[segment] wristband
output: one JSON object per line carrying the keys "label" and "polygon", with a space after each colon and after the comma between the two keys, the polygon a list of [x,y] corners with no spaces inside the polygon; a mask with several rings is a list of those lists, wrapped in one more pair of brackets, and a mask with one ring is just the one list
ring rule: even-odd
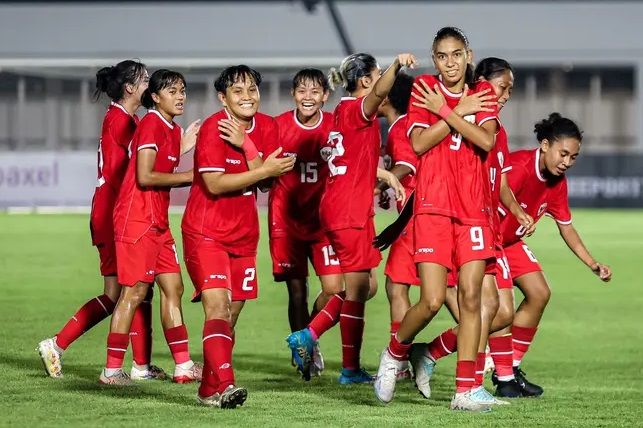
{"label": "wristband", "polygon": [[254,143],[247,134],[246,136],[245,134],[244,140],[241,146],[241,150],[242,149],[247,160],[250,161],[254,160],[258,155],[259,157],[259,153]]}
{"label": "wristband", "polygon": [[452,113],[452,110],[446,103],[442,105],[438,112],[438,115],[444,119]]}

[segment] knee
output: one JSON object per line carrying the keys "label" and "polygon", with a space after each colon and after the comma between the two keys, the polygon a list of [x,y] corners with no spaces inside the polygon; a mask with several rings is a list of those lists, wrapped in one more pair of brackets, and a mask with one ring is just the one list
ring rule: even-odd
{"label": "knee", "polygon": [[440,310],[445,301],[445,297],[443,296],[433,296],[425,298],[421,298],[418,304],[422,308],[422,313],[426,313],[427,317],[431,317]]}
{"label": "knee", "polygon": [[528,300],[533,303],[539,307],[544,309],[544,308],[548,303],[550,299],[551,295],[551,289],[546,285],[542,287],[540,287],[536,290],[531,290],[528,296]]}
{"label": "knee", "polygon": [[482,305],[481,305],[483,313],[491,319],[496,315],[499,309],[500,303],[499,305],[499,300],[497,295],[493,296],[494,295],[484,295],[482,301]]}
{"label": "knee", "polygon": [[458,302],[460,311],[475,312],[479,312],[481,308],[481,294],[479,289],[475,288],[471,288],[459,287],[459,297]]}
{"label": "knee", "polygon": [[498,309],[496,313],[495,320],[494,324],[498,325],[500,329],[510,326],[513,322],[514,314],[514,309],[512,305],[498,305]]}
{"label": "knee", "polygon": [[289,297],[291,302],[305,303],[307,300],[307,287],[305,281],[302,285],[292,285],[292,284],[288,286]]}
{"label": "knee", "polygon": [[231,310],[231,306],[230,302],[222,301],[216,301],[212,302],[208,302],[205,306],[205,311],[206,319],[222,319],[230,321],[232,317]]}

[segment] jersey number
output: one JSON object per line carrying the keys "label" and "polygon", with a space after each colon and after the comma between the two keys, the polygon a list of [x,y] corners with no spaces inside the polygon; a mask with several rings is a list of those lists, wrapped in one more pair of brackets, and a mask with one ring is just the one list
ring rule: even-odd
{"label": "jersey number", "polygon": [[345,148],[343,146],[343,137],[341,133],[335,131],[331,131],[329,135],[328,143],[332,147],[331,152],[327,160],[329,168],[330,175],[333,176],[342,175],[346,174],[347,168],[346,166],[337,166],[332,162],[339,157],[343,156],[345,152]]}
{"label": "jersey number", "polygon": [[300,179],[301,183],[315,183],[318,181],[318,177],[317,162],[300,162]]}
{"label": "jersey number", "polygon": [[522,247],[529,260],[535,263],[537,263],[538,262],[536,257],[533,252],[529,249],[527,245],[522,245]]}
{"label": "jersey number", "polygon": [[481,227],[471,227],[470,230],[470,234],[471,242],[475,245],[472,245],[472,250],[481,250],[485,248],[484,241],[483,233]]}
{"label": "jersey number", "polygon": [[327,266],[338,266],[340,263],[331,245],[327,245],[322,247],[322,251],[324,258],[324,265]]}
{"label": "jersey number", "polygon": [[[459,133],[454,132],[451,135],[452,144],[448,147],[452,150],[456,151],[460,149],[462,141],[462,135]],[[468,116],[464,116],[464,118],[467,122],[474,123],[475,123],[475,116],[473,115],[466,115]]]}
{"label": "jersey number", "polygon": [[495,167],[491,167],[489,171],[489,176],[491,187],[491,188],[492,193],[495,189],[496,180],[497,176],[497,170]]}
{"label": "jersey number", "polygon": [[242,288],[243,291],[252,291],[254,287],[251,283],[255,279],[256,273],[256,272],[255,268],[247,268],[245,271],[245,278],[243,279]]}
{"label": "jersey number", "polygon": [[102,170],[104,163],[103,153],[102,148],[102,137],[99,141],[98,150],[98,176],[97,187],[98,187],[102,186],[105,182],[105,180],[103,176]]}

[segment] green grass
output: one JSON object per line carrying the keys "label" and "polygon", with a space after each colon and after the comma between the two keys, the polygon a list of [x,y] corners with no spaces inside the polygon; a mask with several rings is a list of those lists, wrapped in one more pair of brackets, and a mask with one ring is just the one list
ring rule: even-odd
{"label": "green grass", "polygon": [[[395,400],[387,407],[377,404],[370,386],[341,387],[336,380],[340,365],[339,334],[335,328],[320,340],[328,366],[322,378],[304,384],[293,372],[284,339],[288,332],[285,288],[271,281],[270,260],[265,233],[259,247],[260,299],[247,305],[240,319],[234,359],[238,382],[249,389],[249,399],[242,408],[232,411],[203,408],[195,403],[196,385],[177,385],[167,382],[149,382],[127,390],[99,386],[97,380],[105,358],[106,321],[72,345],[64,356],[64,379],[55,380],[45,377],[35,348],[38,341],[54,334],[82,303],[102,290],[95,249],[91,248],[86,215],[0,215],[0,368],[0,425],[203,426],[427,426],[632,426],[641,424],[643,393],[643,347],[641,339],[643,296],[640,276],[643,250],[643,213],[639,211],[602,211],[576,210],[574,223],[597,259],[612,266],[615,279],[605,286],[566,249],[551,221],[545,219],[529,243],[545,269],[554,293],[533,347],[523,364],[531,379],[544,386],[546,395],[539,399],[525,399],[481,416],[454,412],[447,409],[453,389],[453,358],[441,360],[434,381],[434,399],[423,400],[408,381],[399,383]],[[380,354],[388,339],[388,311],[380,268],[380,292],[367,306],[367,320],[363,350],[363,364],[374,373]],[[193,358],[201,360],[200,335],[203,319],[200,305],[191,304],[184,298],[185,318],[189,329]],[[169,370],[173,367],[155,309],[154,362]],[[428,340],[452,323],[444,311],[418,338]],[[380,228],[393,217],[385,214],[379,218]],[[177,217],[173,218],[175,236],[179,238]],[[187,296],[192,292],[189,280],[185,274]],[[317,292],[318,284],[313,280],[311,295]]]}

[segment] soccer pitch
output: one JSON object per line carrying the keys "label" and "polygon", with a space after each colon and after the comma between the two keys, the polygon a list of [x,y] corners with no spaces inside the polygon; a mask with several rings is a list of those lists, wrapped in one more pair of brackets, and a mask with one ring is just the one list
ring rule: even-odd
{"label": "soccer pitch", "polygon": [[[35,348],[42,338],[53,335],[86,300],[102,292],[102,281],[98,274],[98,256],[90,241],[87,215],[0,215],[0,274],[2,286],[0,318],[0,356],[1,426],[67,425],[100,426],[470,426],[640,426],[643,413],[643,366],[641,270],[643,249],[643,211],[575,210],[574,223],[594,257],[613,268],[615,278],[605,286],[573,256],[559,237],[553,220],[540,221],[536,235],[528,241],[544,268],[554,292],[533,346],[522,364],[530,379],[546,388],[540,399],[520,399],[486,414],[471,414],[449,411],[448,406],[454,387],[454,356],[440,361],[433,383],[434,398],[424,401],[409,381],[399,381],[395,399],[388,407],[377,403],[370,385],[341,386],[336,382],[341,363],[338,327],[320,339],[327,366],[323,376],[305,384],[294,372],[284,338],[289,332],[287,318],[287,294],[283,284],[273,284],[264,215],[261,220],[262,234],[258,255],[259,299],[246,305],[238,325],[234,359],[238,384],[248,388],[249,398],[243,407],[229,411],[202,407],[195,402],[196,386],[149,381],[128,389],[100,386],[97,379],[104,364],[107,320],[79,339],[64,355],[64,379],[47,379]],[[388,341],[389,317],[381,265],[378,277],[380,288],[376,297],[367,304],[367,319],[362,355],[363,365],[374,374],[379,361],[379,354]],[[201,335],[203,320],[201,305],[189,303],[192,287],[185,270],[184,314],[190,334],[190,349],[194,359],[202,362]],[[174,367],[158,319],[158,300],[155,305],[153,362],[169,371]],[[445,310],[417,339],[428,340],[453,323]],[[392,214],[378,214],[379,230],[394,218]],[[172,217],[175,236],[180,243],[179,216]],[[311,280],[311,302],[319,288],[316,278]],[[129,355],[125,367],[129,369]]]}

